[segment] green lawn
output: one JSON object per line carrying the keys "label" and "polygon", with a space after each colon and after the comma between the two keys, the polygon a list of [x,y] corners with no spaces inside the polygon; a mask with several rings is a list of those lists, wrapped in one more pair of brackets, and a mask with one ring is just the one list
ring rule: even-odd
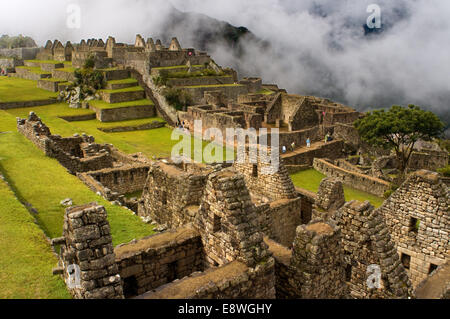
{"label": "green lawn", "polygon": [[20,66],[15,68],[26,69],[33,73],[38,74],[51,74],[51,72],[45,71],[43,70],[39,67],[30,67],[24,66]]}
{"label": "green lawn", "polygon": [[66,198],[72,198],[75,206],[91,202],[97,202],[106,207],[108,214],[108,219],[111,225],[113,241],[114,245],[130,241],[135,238],[140,238],[152,234],[152,227],[143,223],[138,217],[121,207],[113,205],[94,193],[75,176],[69,174],[56,160],[46,157],[43,152],[15,130],[15,118],[1,110],[0,115],[0,131],[12,131],[8,133],[0,134],[0,168],[3,174],[9,181],[18,196],[25,202],[30,203],[40,213],[35,217],[41,227],[50,238],[59,237],[62,233],[62,227],[64,212],[64,207],[60,206],[60,201]]}
{"label": "green lawn", "polygon": [[[63,63],[66,64],[67,62],[58,61],[54,60],[25,60],[25,62],[39,63],[48,64],[59,64]],[[68,62],[68,64],[71,64],[71,62]]]}
{"label": "green lawn", "polygon": [[[317,192],[321,181],[327,176],[313,169],[309,169],[291,175],[291,178],[295,186],[308,190],[308,191]],[[344,192],[346,201],[356,200],[360,201],[364,201],[369,200],[373,206],[378,207],[383,203],[384,199],[368,193],[344,185]]]}
{"label": "green lawn", "polygon": [[71,298],[61,277],[52,275],[52,268],[57,265],[57,257],[52,253],[50,245],[46,240],[42,231],[35,223],[31,215],[15,197],[5,182],[0,179],[0,284],[0,299],[64,299]]}
{"label": "green lawn", "polygon": [[39,88],[37,88],[37,81],[23,79],[10,77],[0,77],[0,102],[17,102],[37,100],[43,100],[57,97],[57,93],[50,92]]}
{"label": "green lawn", "polygon": [[180,88],[187,88],[185,89],[194,88],[201,88],[206,87],[204,88],[221,87],[236,87],[243,86],[245,85],[237,84],[222,84],[218,85],[214,84],[215,85],[207,85],[189,86],[185,86]]}

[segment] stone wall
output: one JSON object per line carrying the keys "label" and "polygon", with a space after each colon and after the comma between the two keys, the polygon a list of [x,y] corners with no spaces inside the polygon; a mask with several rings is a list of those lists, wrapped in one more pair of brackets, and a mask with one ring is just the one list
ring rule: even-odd
{"label": "stone wall", "polygon": [[204,266],[202,244],[198,233],[190,226],[186,226],[172,231],[167,231],[163,233],[140,239],[137,241],[115,247],[116,262],[118,266],[123,285],[123,291],[126,298],[143,294],[173,281],[177,279],[181,279],[197,271],[202,271]]}
{"label": "stone wall", "polygon": [[379,209],[379,213],[384,216],[398,251],[410,275],[411,280],[414,286],[418,284],[436,267],[443,264],[449,259],[450,251],[449,245],[450,221],[449,209],[450,205],[449,188],[444,184],[437,173],[423,170],[413,174],[402,184],[400,188],[387,199]]}
{"label": "stone wall", "polygon": [[217,268],[211,268],[203,272],[198,272],[193,274],[189,277],[166,285],[152,292],[147,293],[138,297],[138,299],[275,299],[275,291],[274,262],[271,258],[267,263],[257,265],[255,268],[250,268],[241,262],[235,261],[231,262],[224,266]]}
{"label": "stone wall", "polygon": [[[337,211],[334,217],[342,232],[342,245],[345,254],[346,272],[346,279],[349,285],[351,296],[355,298],[406,298],[412,295],[412,288],[411,283],[396,251],[394,242],[391,238],[389,230],[379,212],[373,208],[368,201],[361,203],[357,201],[352,201],[346,203],[342,208]],[[371,273],[369,266],[376,265],[381,272],[381,276],[380,285],[369,286],[368,282],[375,283],[368,280]]]}
{"label": "stone wall", "polygon": [[308,165],[312,166],[314,158],[327,158],[332,160],[340,158],[344,156],[343,151],[344,143],[340,140],[335,140],[315,147],[298,150],[294,153],[283,154],[282,156],[283,160],[286,165]]}
{"label": "stone wall", "polygon": [[224,85],[226,86],[216,85],[218,86],[213,86],[191,87],[181,87],[192,96],[193,102],[195,104],[201,104],[205,92],[212,91],[216,91],[221,90],[230,100],[237,101],[238,96],[242,94],[248,94],[248,88],[243,85]]}
{"label": "stone wall", "polygon": [[254,268],[257,264],[266,262],[271,259],[267,250],[267,246],[263,241],[263,235],[257,222],[257,212],[251,199],[243,177],[230,169],[220,171],[209,174],[204,196],[195,222],[195,226],[201,235],[205,253],[205,258],[208,265],[221,266],[236,260]]}
{"label": "stone wall", "polygon": [[92,171],[85,173],[78,173],[77,176],[92,190],[96,193],[101,192],[102,196],[111,201],[116,199],[120,195],[124,195],[143,190],[148,174],[149,166],[144,164],[136,164],[132,166],[126,166],[115,168],[109,168],[97,171]]}
{"label": "stone wall", "polygon": [[91,105],[88,107],[92,110],[96,112],[96,116],[99,121],[104,122],[114,122],[128,120],[144,118],[151,117],[155,116],[155,107],[149,101],[149,105],[135,106],[117,108],[105,109],[101,108],[97,108]]}
{"label": "stone wall", "polygon": [[297,228],[296,237],[291,250],[288,249],[270,240],[266,239],[270,250],[273,254],[275,261],[276,284],[277,298],[282,299],[335,299],[346,298],[348,294],[345,278],[344,256],[341,241],[341,234],[340,230],[334,223],[330,221],[326,223],[318,221],[314,221],[307,225],[302,225]]}
{"label": "stone wall", "polygon": [[0,49],[0,56],[5,57],[15,57],[19,59],[26,60],[30,60],[35,59],[38,52],[39,52],[40,48],[16,48],[12,49]]}
{"label": "stone wall", "polygon": [[149,217],[160,224],[165,224],[171,228],[177,227],[193,221],[199,207],[209,170],[201,168],[199,165],[197,170],[195,166],[188,164],[182,168],[172,164],[167,164],[160,162],[152,165],[149,171],[142,196],[142,200],[140,204],[138,214],[142,217]]}
{"label": "stone wall", "polygon": [[245,151],[245,158],[244,162],[236,161],[233,165],[234,168],[244,176],[246,184],[252,196],[260,198],[265,202],[281,199],[292,199],[297,197],[294,186],[281,159],[278,158],[279,164],[278,170],[273,170],[270,163],[270,154],[268,150],[267,155],[257,154],[255,159],[249,151]]}
{"label": "stone wall", "polygon": [[326,176],[336,178],[342,181],[345,185],[373,194],[377,196],[382,197],[389,188],[390,187],[389,183],[383,180],[366,175],[344,169],[337,166],[322,159],[315,158],[313,164],[314,169],[326,175]]}
{"label": "stone wall", "polygon": [[317,199],[315,202],[317,206],[325,210],[329,210],[333,211],[338,209],[345,204],[345,199],[343,186],[340,180],[330,178],[326,178],[321,181],[317,194]]}
{"label": "stone wall", "polygon": [[[115,261],[115,255],[112,244],[112,240],[110,232],[110,226],[107,220],[107,214],[105,208],[94,203],[90,204],[66,209],[64,217],[63,237],[52,240],[52,245],[61,245],[59,264],[59,268],[53,271],[56,273],[63,274],[68,289],[74,299],[98,299],[123,298],[123,291],[118,267]],[[78,275],[79,283],[76,279]],[[75,278],[74,282],[71,278]]]}
{"label": "stone wall", "polygon": [[94,144],[94,137],[85,135],[81,136],[77,135],[73,137],[65,138],[56,135],[52,135],[48,128],[34,112],[31,112],[28,119],[17,119],[17,128],[19,132],[29,139],[39,148],[44,151],[45,155],[54,158],[72,174],[79,172],[95,171],[113,166],[113,158],[110,153],[110,148],[105,145]]}

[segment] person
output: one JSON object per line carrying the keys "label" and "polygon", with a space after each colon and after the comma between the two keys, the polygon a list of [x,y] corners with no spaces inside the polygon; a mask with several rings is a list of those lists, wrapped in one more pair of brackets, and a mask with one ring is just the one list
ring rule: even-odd
{"label": "person", "polygon": [[292,142],[291,147],[292,151],[296,150],[295,149],[295,142]]}
{"label": "person", "polygon": [[283,145],[282,148],[282,152],[283,154],[286,153],[287,149],[286,150],[286,146]]}
{"label": "person", "polygon": [[308,137],[306,141],[307,147],[310,148],[311,144],[310,138]]}

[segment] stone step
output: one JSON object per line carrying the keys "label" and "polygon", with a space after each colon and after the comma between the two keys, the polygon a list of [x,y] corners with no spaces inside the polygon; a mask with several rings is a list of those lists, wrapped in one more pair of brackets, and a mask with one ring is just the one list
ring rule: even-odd
{"label": "stone step", "polygon": [[179,86],[183,87],[188,86],[201,86],[216,85],[233,84],[234,80],[232,76],[201,76],[203,77],[180,78],[169,78],[167,82],[169,86]]}
{"label": "stone step", "polygon": [[51,73],[47,73],[43,71],[34,70],[29,67],[16,67],[16,71],[17,77],[25,79],[38,81],[39,80],[45,78],[51,78]]}
{"label": "stone step", "polygon": [[47,79],[42,79],[37,81],[37,87],[51,92],[57,92],[61,91],[60,87],[66,88],[69,84],[68,82],[62,79],[59,79],[49,78]]}
{"label": "stone step", "polygon": [[103,72],[106,81],[122,80],[126,79],[130,77],[130,73],[128,70],[114,69],[108,69],[104,70],[99,70]]}
{"label": "stone step", "polygon": [[103,101],[90,101],[88,105],[90,109],[96,112],[96,116],[98,121],[105,122],[115,122],[138,119],[141,119],[153,117],[156,115],[155,107],[152,101],[148,100],[141,100],[136,102],[136,104],[128,103],[108,104]]}
{"label": "stone step", "polygon": [[129,79],[110,81],[108,81],[106,85],[106,89],[109,90],[117,90],[126,88],[133,87],[138,85],[138,81],[132,78],[127,78]]}
{"label": "stone step", "polygon": [[118,90],[104,90],[98,91],[104,101],[112,104],[116,103],[129,102],[144,99],[145,97],[145,91],[141,87],[137,86],[136,87],[132,87],[124,89]]}

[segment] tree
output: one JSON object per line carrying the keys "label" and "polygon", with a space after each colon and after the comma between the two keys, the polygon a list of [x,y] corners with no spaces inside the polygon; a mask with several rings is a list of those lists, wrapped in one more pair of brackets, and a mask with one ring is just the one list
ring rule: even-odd
{"label": "tree", "polygon": [[394,105],[388,111],[382,110],[377,110],[372,112],[368,112],[365,117],[356,121],[355,126],[362,139],[372,146],[380,146],[386,149],[390,149],[395,151],[398,162],[399,175],[400,181],[403,180],[405,171],[414,148],[415,144],[419,139],[429,141],[442,135],[444,127],[444,125],[433,112],[421,110],[419,106],[411,105],[404,107]]}

